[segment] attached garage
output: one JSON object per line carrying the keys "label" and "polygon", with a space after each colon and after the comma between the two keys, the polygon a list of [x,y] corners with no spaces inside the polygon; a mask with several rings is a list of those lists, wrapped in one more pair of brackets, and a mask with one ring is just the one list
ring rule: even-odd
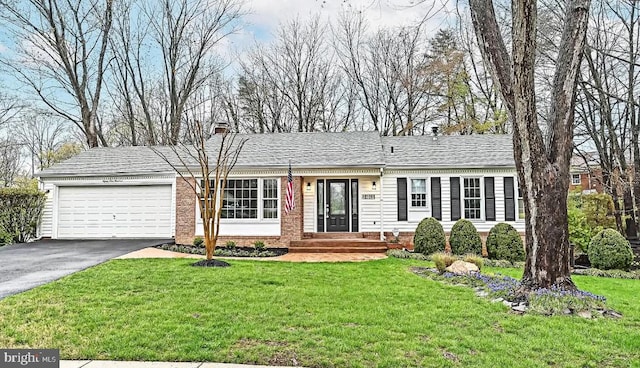
{"label": "attached garage", "polygon": [[57,204],[55,209],[53,225],[56,229],[53,235],[58,238],[167,238],[173,237],[172,214],[172,205],[173,189],[171,184],[154,184],[152,185],[105,185],[83,186],[58,186],[57,191]]}

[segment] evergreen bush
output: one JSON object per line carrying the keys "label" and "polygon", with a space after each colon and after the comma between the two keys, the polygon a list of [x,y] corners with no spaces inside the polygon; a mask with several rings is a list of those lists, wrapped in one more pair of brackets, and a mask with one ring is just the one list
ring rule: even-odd
{"label": "evergreen bush", "polygon": [[633,259],[633,254],[628,240],[617,231],[612,229],[604,229],[594,236],[589,244],[588,255],[592,267],[603,270],[617,269],[622,270],[628,270]]}
{"label": "evergreen bush", "polygon": [[443,252],[445,249],[446,240],[444,231],[442,226],[438,220],[432,217],[430,217],[422,220],[417,227],[415,233],[413,241],[414,243],[414,251],[425,255],[429,255],[436,252]]}
{"label": "evergreen bush", "polygon": [[452,228],[449,241],[450,243],[452,253],[458,255],[462,255],[467,253],[482,254],[482,241],[473,223],[465,219],[461,219],[456,222]]}
{"label": "evergreen bush", "polygon": [[506,260],[513,263],[517,261],[525,261],[525,255],[524,246],[520,235],[512,225],[505,223],[496,224],[490,231],[486,243],[487,254],[489,259],[502,260]]}

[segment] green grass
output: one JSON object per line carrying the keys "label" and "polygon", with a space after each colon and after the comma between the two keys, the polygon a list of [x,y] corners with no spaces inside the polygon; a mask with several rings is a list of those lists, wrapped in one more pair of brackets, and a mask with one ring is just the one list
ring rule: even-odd
{"label": "green grass", "polygon": [[[409,266],[426,264],[420,261],[389,259],[374,262],[326,264],[232,261],[232,267],[223,269],[195,268],[190,266],[193,260],[115,260],[42,287],[0,301],[0,347],[19,347],[60,348],[63,359],[206,361],[269,364],[296,364],[311,367],[438,367],[446,366],[515,367],[571,367],[640,366],[640,281],[585,277],[574,277],[580,288],[606,296],[610,307],[624,313],[624,318],[587,320],[576,317],[519,316],[509,313],[504,306],[476,297],[473,291],[462,287],[445,285],[410,273]],[[500,272],[518,277],[518,269],[505,269]]]}

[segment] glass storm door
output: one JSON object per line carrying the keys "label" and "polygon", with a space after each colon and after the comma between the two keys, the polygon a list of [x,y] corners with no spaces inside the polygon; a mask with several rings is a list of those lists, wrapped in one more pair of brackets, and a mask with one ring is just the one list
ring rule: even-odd
{"label": "glass storm door", "polygon": [[327,180],[326,193],[327,219],[326,228],[328,232],[349,232],[349,180]]}

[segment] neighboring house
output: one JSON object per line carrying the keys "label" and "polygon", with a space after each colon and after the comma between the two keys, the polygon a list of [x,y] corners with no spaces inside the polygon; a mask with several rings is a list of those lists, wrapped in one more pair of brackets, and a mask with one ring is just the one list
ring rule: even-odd
{"label": "neighboring house", "polygon": [[[269,246],[289,246],[290,241],[312,236],[316,233],[359,233],[368,238],[392,238],[392,231],[400,231],[402,240],[408,241],[420,220],[430,216],[437,217],[447,233],[458,218],[466,218],[473,221],[479,231],[486,234],[494,224],[507,221],[523,234],[524,230],[523,206],[519,196],[510,135],[498,135],[380,137],[377,132],[345,132],[341,133],[284,133],[237,136],[247,140],[225,190],[225,207],[221,221],[221,240],[234,239],[239,245],[262,239]],[[191,188],[165,161],[148,147],[93,148],[39,173],[41,186],[49,193],[40,233],[50,238],[173,237],[179,243],[188,243],[203,232],[196,199]],[[283,209],[289,162],[292,168],[296,208],[287,215]],[[208,143],[214,158],[218,140],[215,136]],[[170,156],[170,150],[164,146],[161,151]]]}
{"label": "neighboring house", "polygon": [[570,170],[571,179],[569,191],[578,190],[585,194],[597,192],[602,194],[603,190],[602,171],[598,162],[594,154],[587,153],[582,156],[577,155],[573,155],[571,159]]}

